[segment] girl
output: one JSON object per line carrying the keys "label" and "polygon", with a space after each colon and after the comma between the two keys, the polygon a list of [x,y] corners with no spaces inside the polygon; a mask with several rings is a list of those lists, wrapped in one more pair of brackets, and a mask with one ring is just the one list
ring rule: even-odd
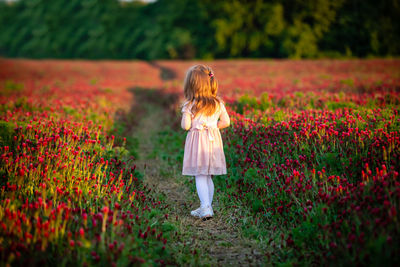
{"label": "girl", "polygon": [[186,101],[183,105],[182,110],[182,118],[181,125],[184,130],[188,130],[185,145],[182,175],[196,176],[195,177],[197,191],[201,204],[199,208],[191,212],[192,216],[200,217],[204,220],[212,218],[213,212],[211,204],[214,192],[214,185],[212,179],[212,175],[221,175],[226,174],[226,165],[221,136],[219,129],[230,126],[230,120],[222,100],[217,97],[218,84],[213,72],[210,67],[202,65],[195,65],[188,70],[184,82],[184,94]]}

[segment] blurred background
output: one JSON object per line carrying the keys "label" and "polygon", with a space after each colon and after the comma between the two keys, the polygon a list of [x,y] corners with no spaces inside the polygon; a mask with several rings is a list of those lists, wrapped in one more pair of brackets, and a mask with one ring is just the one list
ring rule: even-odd
{"label": "blurred background", "polygon": [[202,0],[165,0],[143,1],[93,0],[16,0],[10,1],[0,0],[0,57],[46,58],[126,59],[203,59],[226,58],[313,58],[394,57],[400,55],[400,5],[398,0],[272,0],[268,1],[254,0],[234,0],[230,1]]}

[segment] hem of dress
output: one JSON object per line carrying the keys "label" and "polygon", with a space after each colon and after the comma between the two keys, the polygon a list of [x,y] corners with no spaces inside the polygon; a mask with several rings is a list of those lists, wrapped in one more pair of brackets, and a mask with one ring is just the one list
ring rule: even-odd
{"label": "hem of dress", "polygon": [[190,176],[205,175],[225,175],[228,173],[191,173],[193,174],[186,173],[182,173],[182,175],[186,176]]}
{"label": "hem of dress", "polygon": [[203,167],[197,168],[192,168],[188,167],[190,168],[184,168],[182,171],[182,175],[192,176],[201,175],[226,175],[227,173],[227,172],[226,168],[210,168],[212,169],[206,168],[201,168]]}

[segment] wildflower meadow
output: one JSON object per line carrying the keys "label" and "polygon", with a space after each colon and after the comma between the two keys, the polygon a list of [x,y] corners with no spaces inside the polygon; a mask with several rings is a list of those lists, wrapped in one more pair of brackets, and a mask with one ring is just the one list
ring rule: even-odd
{"label": "wildflower meadow", "polygon": [[[226,103],[231,119],[231,126],[222,131],[228,174],[214,178],[217,201],[216,217],[225,214],[223,225],[235,227],[240,235],[257,243],[257,265],[333,266],[394,266],[400,262],[400,113],[400,61],[393,59],[373,59],[369,60],[217,60],[203,63],[211,65],[219,82],[219,94]],[[73,264],[115,266],[204,265],[199,256],[202,248],[185,233],[191,231],[179,221],[191,215],[188,208],[185,213],[171,213],[172,198],[161,197],[146,182],[147,173],[137,169],[137,161],[146,162],[147,158],[140,158],[140,140],[124,135],[144,114],[130,109],[135,98],[134,88],[179,96],[176,101],[159,101],[166,114],[172,112],[170,124],[154,140],[153,162],[164,161],[177,171],[162,178],[171,184],[179,178],[182,186],[194,189],[193,180],[183,180],[179,173],[182,164],[184,133],[179,127],[180,105],[183,96],[182,81],[186,69],[198,61],[85,61],[0,59],[0,263],[7,266],[66,265]]]}

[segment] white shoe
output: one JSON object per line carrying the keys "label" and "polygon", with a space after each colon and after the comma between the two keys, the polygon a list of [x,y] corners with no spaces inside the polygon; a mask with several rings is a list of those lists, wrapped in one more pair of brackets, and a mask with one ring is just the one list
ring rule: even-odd
{"label": "white shoe", "polygon": [[214,216],[214,214],[212,206],[210,206],[211,210],[211,215]]}
{"label": "white shoe", "polygon": [[191,215],[196,217],[200,217],[201,215],[201,207],[198,208],[198,209],[191,211]]}
{"label": "white shoe", "polygon": [[204,219],[202,220],[207,220],[212,218],[213,216],[213,211],[211,206],[207,206],[205,207],[200,209],[200,218]]}
{"label": "white shoe", "polygon": [[214,213],[212,208],[213,207],[209,206],[202,209],[200,206],[198,209],[191,211],[191,215],[197,217],[202,218],[206,216],[207,217],[213,217]]}

